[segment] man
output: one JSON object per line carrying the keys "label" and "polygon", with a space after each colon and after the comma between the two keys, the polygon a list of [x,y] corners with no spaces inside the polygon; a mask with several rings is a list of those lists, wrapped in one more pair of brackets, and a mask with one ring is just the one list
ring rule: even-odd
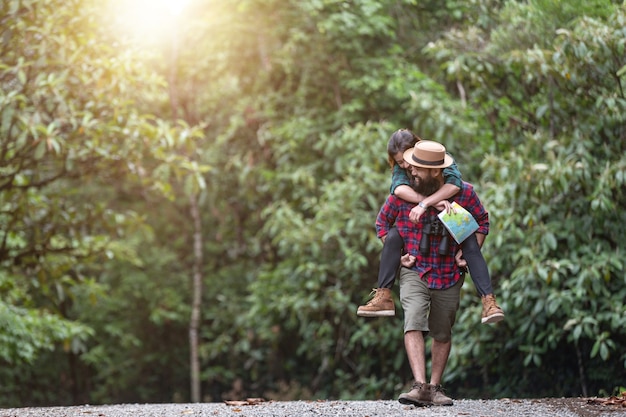
{"label": "man", "polygon": [[[411,391],[400,395],[399,400],[402,404],[425,405],[453,405],[452,399],[445,394],[441,386],[441,381],[451,348],[451,332],[459,305],[460,292],[464,279],[463,273],[455,260],[459,247],[443,230],[435,209],[429,207],[416,226],[409,218],[413,205],[391,194],[378,214],[376,222],[377,235],[381,239],[394,224],[404,241],[406,253],[402,258],[402,267],[399,275],[400,299],[404,312],[404,342],[407,355],[415,381]],[[404,160],[410,164],[416,191],[425,196],[431,195],[444,185],[442,170],[453,163],[452,157],[447,154],[444,146],[434,141],[421,141],[403,153]],[[480,225],[477,231],[478,242],[481,246],[489,229],[488,214],[475,193],[471,184],[463,182],[460,190],[452,199],[469,211]],[[432,336],[432,366],[430,380],[427,384],[426,376],[425,335]]]}

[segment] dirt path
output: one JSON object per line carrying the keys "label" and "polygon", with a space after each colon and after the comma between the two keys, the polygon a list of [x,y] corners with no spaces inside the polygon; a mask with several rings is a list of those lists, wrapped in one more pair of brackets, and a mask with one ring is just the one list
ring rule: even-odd
{"label": "dirt path", "polygon": [[376,401],[272,401],[249,404],[244,403],[229,405],[221,403],[173,404],[124,404],[116,405],[31,408],[0,409],[0,417],[170,417],[223,417],[230,416],[253,417],[318,417],[322,416],[335,417],[432,417],[457,417],[466,416],[489,417],[528,417],[532,416],[561,417],[626,417],[626,407],[621,404],[612,404],[594,403],[582,398],[533,399],[468,400],[455,400],[454,406],[419,408],[403,405],[394,400]]}

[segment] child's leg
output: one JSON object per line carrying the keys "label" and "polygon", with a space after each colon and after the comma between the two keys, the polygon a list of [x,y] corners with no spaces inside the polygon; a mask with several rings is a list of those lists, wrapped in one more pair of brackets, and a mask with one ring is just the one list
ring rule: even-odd
{"label": "child's leg", "polygon": [[389,231],[385,240],[381,254],[378,278],[378,288],[387,288],[391,289],[393,287],[398,270],[400,266],[400,260],[404,243],[402,238],[396,228],[392,227]]}
{"label": "child's leg", "polygon": [[480,296],[483,305],[481,322],[485,324],[498,322],[504,319],[504,312],[496,303],[495,297],[487,265],[479,246],[474,233],[463,242],[461,246],[463,253],[463,257],[466,261],[474,284]]}
{"label": "child's leg", "polygon": [[378,279],[378,287],[374,291],[374,297],[365,305],[359,306],[357,310],[357,315],[365,317],[382,317],[395,315],[395,304],[392,297],[391,289],[394,284],[397,272],[401,263],[401,256],[404,243],[402,238],[394,226],[389,231],[385,240],[381,254],[381,258]]}
{"label": "child's leg", "polygon": [[481,297],[493,293],[493,290],[491,280],[486,262],[479,247],[475,234],[471,234],[466,240],[464,240],[461,246],[463,254],[463,257],[466,261],[470,271],[471,277],[478,292]]}

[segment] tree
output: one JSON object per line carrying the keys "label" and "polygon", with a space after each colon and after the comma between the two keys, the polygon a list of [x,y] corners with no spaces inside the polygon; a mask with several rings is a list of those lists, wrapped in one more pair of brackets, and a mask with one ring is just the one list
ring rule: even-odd
{"label": "tree", "polygon": [[[120,57],[99,40],[96,23],[92,17],[97,9],[92,3],[79,1],[65,2],[9,1],[1,5],[3,46],[0,73],[2,171],[0,181],[2,203],[1,222],[2,301],[3,349],[0,358],[12,368],[2,367],[4,376],[19,382],[24,374],[19,371],[38,362],[46,351],[58,351],[70,359],[69,381],[74,397],[63,401],[81,401],[85,380],[80,380],[77,357],[87,351],[96,331],[75,308],[81,304],[88,311],[106,288],[101,279],[103,261],[114,258],[138,264],[137,249],[128,237],[143,230],[143,218],[122,198],[132,193],[164,188],[151,171],[167,150],[179,142],[191,141],[197,133],[184,126],[171,128],[157,119],[140,114],[132,100],[140,100],[134,91],[140,88],[148,96],[163,84],[130,56]],[[172,170],[181,165],[180,173],[195,167],[171,163]],[[28,390],[10,385],[23,396]]]}

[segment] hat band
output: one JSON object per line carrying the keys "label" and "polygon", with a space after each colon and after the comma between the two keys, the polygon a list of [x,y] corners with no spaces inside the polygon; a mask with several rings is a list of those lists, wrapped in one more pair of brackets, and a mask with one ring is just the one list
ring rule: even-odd
{"label": "hat band", "polygon": [[427,161],[416,157],[415,154],[412,154],[412,157],[413,161],[419,164],[424,165],[430,166],[441,165],[444,163],[444,159],[439,160],[435,161]]}

